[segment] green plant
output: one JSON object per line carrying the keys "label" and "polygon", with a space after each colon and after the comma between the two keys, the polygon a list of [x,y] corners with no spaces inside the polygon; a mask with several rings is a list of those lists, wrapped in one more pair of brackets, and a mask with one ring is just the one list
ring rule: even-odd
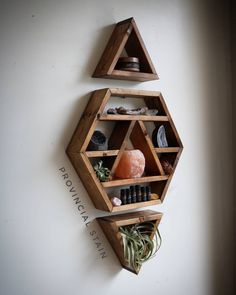
{"label": "green plant", "polygon": [[[159,250],[162,241],[161,236],[158,230],[153,222],[146,222],[137,224],[120,227],[120,231],[122,236],[124,248],[124,255],[127,262],[130,268],[133,268],[137,272],[140,268],[143,262],[144,262],[155,256],[156,252]],[[154,232],[154,236],[152,240],[151,236]]]}
{"label": "green plant", "polygon": [[97,178],[101,181],[104,182],[108,180],[109,179],[110,171],[108,168],[101,166],[103,165],[103,161],[99,161],[93,168],[96,173]]}

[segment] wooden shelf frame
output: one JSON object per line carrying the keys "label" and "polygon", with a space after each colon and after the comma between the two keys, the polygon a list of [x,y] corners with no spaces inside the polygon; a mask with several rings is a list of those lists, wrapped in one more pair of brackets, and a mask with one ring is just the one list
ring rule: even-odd
{"label": "wooden shelf frame", "polygon": [[[141,81],[139,82],[159,79],[154,66],[135,22],[134,18],[130,18],[128,19],[117,23],[106,46],[98,64],[93,74],[93,77],[100,78],[120,79],[124,80]],[[119,58],[124,50],[125,50],[128,56],[134,57],[138,57],[140,62],[140,72],[134,72],[115,69]]]}
{"label": "wooden shelf frame", "polygon": [[[171,157],[173,169],[175,170],[183,148],[183,146],[161,93],[157,91],[151,91],[135,90],[115,88],[105,88],[93,92],[69,144],[66,151],[72,164],[83,183],[96,208],[105,211],[113,212],[129,210],[162,203],[173,175],[165,175],[159,157]],[[122,115],[114,115],[110,118],[104,114],[104,110],[111,97],[119,97],[123,99],[127,97],[142,99],[148,108],[157,108],[161,116],[139,116],[133,115],[128,119],[124,114],[124,120],[120,120]],[[123,152],[126,148],[129,139],[135,149],[140,149],[144,154],[146,162],[145,173],[143,177],[131,179],[116,179],[114,173],[121,157]],[[137,184],[150,184],[152,193],[152,200],[144,202],[122,205],[116,208],[111,202],[107,190],[113,188],[116,190],[120,187],[125,187]],[[108,141],[109,150],[103,151],[88,151],[87,148],[93,134],[99,123],[105,116],[107,122],[113,122],[115,117],[120,118],[115,122],[115,126]],[[158,148],[154,147],[144,123],[146,121],[153,122],[155,125],[164,123],[168,124],[173,141],[176,145],[165,148]],[[97,178],[90,161],[95,158],[100,158],[108,161],[112,159],[111,164],[111,179],[106,182],[100,182]],[[164,116],[166,121],[161,120]]]}
{"label": "wooden shelf frame", "polygon": [[131,120],[138,121],[136,120],[143,121],[151,122],[155,121],[162,122],[167,122],[169,121],[167,116],[155,116],[137,115],[136,116],[130,115],[101,115],[101,117],[99,119],[102,121],[133,121]]}
{"label": "wooden shelf frame", "polygon": [[145,210],[141,211],[119,215],[113,215],[108,217],[104,217],[96,218],[103,231],[105,235],[110,243],[118,258],[122,267],[136,274],[138,274],[140,270],[136,271],[129,266],[124,256],[124,248],[121,233],[120,235],[119,227],[129,225],[146,222],[154,222],[154,230],[151,236],[153,238],[156,230],[158,227],[160,222],[163,215],[162,213],[157,212],[150,210]]}
{"label": "wooden shelf frame", "polygon": [[143,177],[128,179],[115,179],[110,181],[104,182],[103,181],[102,186],[106,188],[111,187],[122,186],[138,184],[153,182],[161,181],[164,180],[168,180],[169,178],[169,176],[168,175],[165,175],[161,176],[153,176]]}

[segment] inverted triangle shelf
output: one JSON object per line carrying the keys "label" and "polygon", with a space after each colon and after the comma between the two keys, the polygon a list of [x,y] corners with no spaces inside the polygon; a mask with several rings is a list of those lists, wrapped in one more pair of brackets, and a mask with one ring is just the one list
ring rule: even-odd
{"label": "inverted triangle shelf", "polygon": [[[141,81],[145,81],[154,80],[158,79],[158,76],[139,31],[133,17],[128,19],[117,23],[109,40],[107,45],[95,70],[92,77],[101,78],[105,78],[126,80]],[[139,67],[138,71],[130,69],[125,70],[119,67],[119,58],[123,56],[127,56],[132,58],[130,59],[138,59],[139,61],[138,65]]]}
{"label": "inverted triangle shelf", "polygon": [[96,218],[103,231],[109,241],[119,260],[122,267],[136,274],[139,274],[140,269],[134,269],[128,262],[125,256],[124,251],[124,247],[122,237],[120,231],[120,227],[129,225],[142,223],[147,222],[154,222],[154,228],[151,236],[152,240],[154,236],[162,217],[162,213],[157,212],[150,210],[141,211],[126,214],[118,215],[114,215],[107,217]]}
{"label": "inverted triangle shelf", "polygon": [[[124,89],[111,89],[107,88],[94,91],[89,101],[67,148],[67,153],[71,162],[82,181],[96,208],[102,210],[113,212],[118,212],[159,204],[163,201],[173,175],[165,172],[162,163],[163,160],[168,161],[172,166],[174,171],[176,167],[183,148],[181,141],[161,93],[156,91],[148,91]],[[138,178],[128,178],[124,179],[116,178],[115,172],[124,151],[131,148],[140,150],[144,155],[146,163],[144,175]],[[151,199],[148,201],[144,201],[118,206],[114,206],[110,199],[117,195],[121,188],[142,184],[150,186],[151,190]],[[130,98],[135,100],[142,106],[146,106],[150,109],[158,109],[158,114],[154,116],[144,115],[141,116],[137,115],[106,115],[107,106],[112,99],[118,100],[121,105]],[[101,151],[92,151],[88,149],[89,143],[95,130],[99,129],[100,124],[105,124],[110,133],[108,141],[108,149]],[[146,124],[152,124],[153,128],[163,125],[167,132],[168,147],[155,147],[152,142],[150,133]],[[94,163],[101,159],[111,171],[110,180],[101,183],[93,169]]]}

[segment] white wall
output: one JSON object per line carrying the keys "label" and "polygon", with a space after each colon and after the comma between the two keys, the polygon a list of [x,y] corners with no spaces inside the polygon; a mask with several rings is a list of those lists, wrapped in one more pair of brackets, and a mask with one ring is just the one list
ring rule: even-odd
{"label": "white wall", "polygon": [[[1,70],[0,89],[1,108],[0,113],[1,138],[0,259],[0,294],[6,295],[97,294],[133,294],[140,295],[144,293],[166,295],[175,294],[188,295],[233,294],[233,205],[232,126],[232,106],[230,94],[230,43],[228,6],[226,1],[151,0],[147,1],[136,0],[82,1],[77,0],[57,1],[17,1],[1,1],[0,20],[0,66]],[[87,230],[58,168],[64,166],[87,212],[90,220],[105,213],[95,209],[65,154],[65,149],[92,90],[110,86],[162,91],[185,148],[164,203],[153,208],[164,213],[160,228],[163,238],[163,245],[156,258],[145,264],[138,277],[120,268],[118,261],[98,226],[93,222]],[[113,28],[112,24],[131,16],[135,19],[160,77],[159,81],[140,83],[95,79],[91,76]],[[108,257],[102,259],[90,234],[94,229]]]}

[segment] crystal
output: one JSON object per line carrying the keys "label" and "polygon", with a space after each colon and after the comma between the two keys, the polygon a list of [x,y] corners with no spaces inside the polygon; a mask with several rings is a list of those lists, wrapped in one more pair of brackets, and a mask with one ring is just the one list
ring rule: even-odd
{"label": "crystal", "polygon": [[145,158],[143,154],[140,150],[125,150],[122,155],[119,163],[117,167],[115,172],[115,176],[119,178],[136,178],[141,177],[144,171],[145,167]]}
{"label": "crystal", "polygon": [[114,197],[110,199],[112,200],[111,201],[114,206],[120,206],[122,202],[121,201],[119,198],[115,197]]}
{"label": "crystal", "polygon": [[166,160],[162,160],[160,161],[162,166],[165,173],[165,174],[169,175],[173,173],[174,170],[172,165]]}
{"label": "crystal", "polygon": [[158,128],[155,128],[152,134],[152,140],[155,147],[163,148],[168,147],[168,141],[167,143],[166,133],[164,125],[162,125]]}

